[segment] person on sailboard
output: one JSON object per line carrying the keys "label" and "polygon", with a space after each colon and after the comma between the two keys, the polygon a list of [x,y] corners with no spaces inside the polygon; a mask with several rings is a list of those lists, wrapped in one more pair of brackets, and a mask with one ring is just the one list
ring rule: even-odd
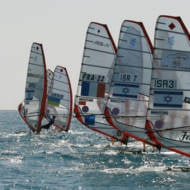
{"label": "person on sailboard", "polygon": [[56,116],[52,115],[54,116],[50,119],[49,123],[46,124],[41,126],[41,128],[47,129],[51,128],[50,127],[55,121]]}

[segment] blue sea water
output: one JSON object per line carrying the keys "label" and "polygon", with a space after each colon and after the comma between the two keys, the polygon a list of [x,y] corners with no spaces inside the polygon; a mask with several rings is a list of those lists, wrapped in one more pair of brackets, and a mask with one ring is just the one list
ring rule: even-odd
{"label": "blue sea water", "polygon": [[[124,146],[117,144],[113,145],[102,135],[95,133],[81,125],[74,117],[72,121],[69,133],[63,133],[55,134],[50,131],[43,131],[38,135],[30,133],[28,128],[21,119],[17,111],[2,111],[0,113],[0,189],[10,190],[37,189],[47,190],[69,189],[84,190],[105,190],[109,189],[130,190],[163,190],[167,189],[178,190],[190,190],[190,172],[178,171],[167,171],[167,168],[173,166],[190,166],[190,159],[186,157],[167,151],[153,153],[151,152],[144,154],[138,154],[131,152]],[[128,146],[137,149],[142,146],[135,142],[131,142]]]}

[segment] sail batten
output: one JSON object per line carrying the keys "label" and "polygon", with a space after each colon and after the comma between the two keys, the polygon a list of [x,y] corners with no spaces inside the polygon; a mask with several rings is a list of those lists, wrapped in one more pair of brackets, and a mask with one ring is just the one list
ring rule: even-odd
{"label": "sail batten", "polygon": [[[83,63],[83,67],[84,66],[94,67],[104,69],[112,70],[112,68],[104,66],[95,65],[91,65],[89,64]],[[83,73],[85,73],[84,71]]]}

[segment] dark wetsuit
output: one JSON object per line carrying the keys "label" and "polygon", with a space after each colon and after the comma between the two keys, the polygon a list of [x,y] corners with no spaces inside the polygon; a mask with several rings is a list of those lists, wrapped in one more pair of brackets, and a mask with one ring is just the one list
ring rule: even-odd
{"label": "dark wetsuit", "polygon": [[55,120],[55,116],[53,116],[53,117],[48,124],[40,126],[42,127],[40,128],[49,129],[52,124],[53,124]]}

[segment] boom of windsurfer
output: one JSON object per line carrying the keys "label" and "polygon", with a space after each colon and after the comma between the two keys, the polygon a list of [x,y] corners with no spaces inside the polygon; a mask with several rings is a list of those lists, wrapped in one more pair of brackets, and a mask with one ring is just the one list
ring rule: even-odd
{"label": "boom of windsurfer", "polygon": [[50,127],[55,121],[56,116],[52,115],[54,116],[50,119],[49,123],[46,124],[41,126],[41,128],[47,129],[51,128]]}

